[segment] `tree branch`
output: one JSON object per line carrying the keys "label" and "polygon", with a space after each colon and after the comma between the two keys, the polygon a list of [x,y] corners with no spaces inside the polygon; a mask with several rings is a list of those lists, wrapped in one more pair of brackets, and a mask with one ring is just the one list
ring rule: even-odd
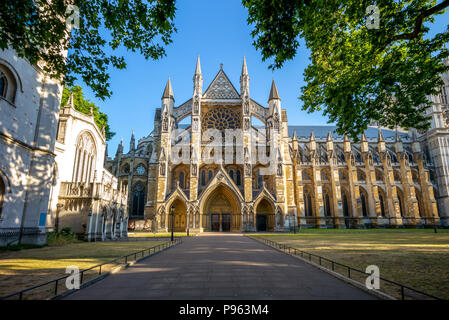
{"label": "tree branch", "polygon": [[387,43],[387,45],[392,42],[399,40],[412,40],[418,37],[419,33],[420,33],[424,18],[425,18],[438,12],[449,6],[449,0],[446,0],[433,7],[428,9],[420,14],[418,16],[415,22],[415,27],[413,31],[409,33],[407,33],[396,35]]}

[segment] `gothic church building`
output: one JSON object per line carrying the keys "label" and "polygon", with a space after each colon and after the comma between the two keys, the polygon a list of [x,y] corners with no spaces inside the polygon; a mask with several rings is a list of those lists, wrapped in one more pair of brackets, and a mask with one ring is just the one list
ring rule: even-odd
{"label": "gothic church building", "polygon": [[[125,153],[122,141],[114,158],[108,158],[105,167],[118,177],[121,184],[129,189],[128,204],[131,227],[149,228],[160,231],[171,230],[172,220],[176,231],[283,231],[299,227],[342,228],[391,227],[423,227],[449,223],[448,173],[449,169],[447,99],[449,80],[446,74],[441,96],[431,98],[434,104],[429,114],[432,118],[432,129],[427,132],[406,131],[369,127],[357,143],[337,134],[333,126],[289,126],[286,109],[282,109],[281,98],[273,80],[267,104],[263,106],[250,98],[250,79],[244,59],[238,92],[221,67],[211,84],[204,90],[199,57],[193,80],[194,87],[192,98],[177,107],[169,78],[163,93],[161,107],[155,110],[154,131],[136,142],[132,134],[129,153]],[[212,137],[205,132],[211,129],[220,132],[224,143],[225,131],[231,129],[240,130],[241,134],[235,135],[230,149],[211,147]],[[231,150],[232,161],[211,162],[209,156],[224,155]],[[188,161],[178,162],[173,159],[173,150],[178,155],[188,153]],[[271,158],[269,163],[258,160],[261,153]],[[267,170],[274,160],[276,164],[273,170]],[[237,153],[243,157],[243,161],[237,161]],[[185,126],[185,120],[190,118],[189,124]]]}

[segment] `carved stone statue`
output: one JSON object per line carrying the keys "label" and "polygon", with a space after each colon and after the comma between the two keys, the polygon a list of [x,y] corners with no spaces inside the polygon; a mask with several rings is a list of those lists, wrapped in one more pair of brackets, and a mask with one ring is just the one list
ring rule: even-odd
{"label": "carved stone statue", "polygon": [[161,176],[165,176],[166,171],[165,168],[165,163],[161,163],[160,166],[160,174]]}
{"label": "carved stone statue", "polygon": [[167,112],[164,112],[163,119],[162,118],[163,129],[164,131],[168,131],[168,117]]}

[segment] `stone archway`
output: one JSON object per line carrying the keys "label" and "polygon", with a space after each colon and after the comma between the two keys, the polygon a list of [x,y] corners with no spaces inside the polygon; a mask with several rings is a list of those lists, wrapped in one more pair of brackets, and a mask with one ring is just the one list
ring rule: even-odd
{"label": "stone archway", "polygon": [[169,207],[168,209],[168,213],[167,217],[168,221],[168,231],[172,231],[172,224],[171,207],[174,206],[174,216],[173,220],[174,224],[174,231],[177,232],[182,232],[186,231],[187,225],[187,208],[184,202],[177,198],[172,203]]}
{"label": "stone archway", "polygon": [[262,199],[258,204],[256,208],[256,231],[274,231],[275,229],[275,215],[273,207],[267,199]]}
{"label": "stone archway", "polygon": [[241,231],[241,215],[238,197],[227,187],[223,185],[220,185],[208,195],[203,204],[201,212],[201,226],[204,231],[229,232],[237,232]]}

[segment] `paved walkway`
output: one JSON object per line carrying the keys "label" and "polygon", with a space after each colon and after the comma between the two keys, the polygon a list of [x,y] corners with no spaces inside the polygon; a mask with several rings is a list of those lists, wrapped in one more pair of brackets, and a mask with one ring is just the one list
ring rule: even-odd
{"label": "paved walkway", "polygon": [[182,244],[140,262],[118,273],[111,275],[95,284],[70,295],[65,299],[224,299],[375,299],[371,295],[295,258],[275,250],[256,241],[238,234],[212,234],[208,233],[183,240]]}

